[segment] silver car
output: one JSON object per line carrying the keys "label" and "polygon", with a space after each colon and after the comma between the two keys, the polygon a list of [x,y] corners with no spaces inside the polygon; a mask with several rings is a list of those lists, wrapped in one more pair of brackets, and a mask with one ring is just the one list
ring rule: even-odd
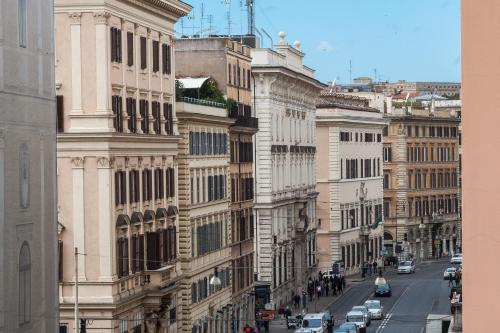
{"label": "silver car", "polygon": [[351,311],[358,311],[363,313],[366,318],[365,320],[366,324],[366,326],[370,326],[371,322],[371,318],[370,313],[368,309],[365,305],[359,305],[361,306],[356,306],[352,307]]}
{"label": "silver car", "polygon": [[363,304],[367,307],[371,317],[371,319],[382,319],[383,317],[383,307],[381,304],[380,300],[368,300]]}

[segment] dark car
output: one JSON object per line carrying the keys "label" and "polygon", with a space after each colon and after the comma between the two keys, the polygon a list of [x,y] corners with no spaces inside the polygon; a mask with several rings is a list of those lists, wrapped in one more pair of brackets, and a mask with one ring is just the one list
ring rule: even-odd
{"label": "dark car", "polygon": [[376,284],[375,287],[375,296],[384,296],[388,297],[392,295],[392,291],[391,287],[389,283],[385,283],[381,284]]}

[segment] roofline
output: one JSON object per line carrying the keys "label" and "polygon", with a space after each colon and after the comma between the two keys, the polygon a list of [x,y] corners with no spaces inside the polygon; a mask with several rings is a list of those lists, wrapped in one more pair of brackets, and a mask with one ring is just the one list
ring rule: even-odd
{"label": "roofline", "polygon": [[293,70],[287,67],[282,66],[266,65],[252,65],[251,68],[252,68],[252,72],[255,70],[264,70],[262,71],[271,70],[281,70],[290,73],[292,73],[304,79],[317,87],[322,89],[327,87],[327,85],[321,82],[317,79],[313,77],[308,76],[304,74]]}

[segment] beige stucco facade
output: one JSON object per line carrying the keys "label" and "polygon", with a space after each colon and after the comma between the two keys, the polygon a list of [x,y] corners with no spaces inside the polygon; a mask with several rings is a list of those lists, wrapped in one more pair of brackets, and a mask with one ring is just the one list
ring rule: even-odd
{"label": "beige stucco facade", "polygon": [[382,206],[383,200],[382,177],[382,129],[385,124],[382,113],[377,109],[369,107],[369,99],[335,93],[321,94],[323,99],[316,113],[316,142],[323,142],[318,147],[316,170],[317,176],[317,187],[319,194],[317,202],[318,228],[318,249],[319,267],[324,272],[330,270],[334,261],[343,261],[346,268],[346,274],[358,273],[364,263],[368,264],[379,260],[382,256],[383,232]]}
{"label": "beige stucco facade", "polygon": [[56,83],[58,99],[58,189],[59,221],[64,228],[60,234],[60,266],[62,270],[59,286],[60,324],[71,332],[73,326],[75,268],[74,249],[78,248],[79,316],[87,321],[87,328],[95,332],[125,332],[136,329],[158,332],[177,332],[178,328],[180,289],[181,267],[178,259],[177,232],[178,228],[177,165],[176,159],[179,139],[174,104],[174,80],[173,24],[182,16],[187,14],[191,7],[179,1],[100,1],[90,4],[86,1],[58,0],[55,4]]}
{"label": "beige stucco facade", "polygon": [[0,2],[0,282],[0,332],[45,333],[57,331],[58,306],[57,299],[57,224],[55,174],[56,163],[55,148],[55,112],[53,20],[52,21],[53,5],[49,0],[29,1],[6,0]]}
{"label": "beige stucco facade", "polygon": [[252,324],[254,316],[254,300],[253,293],[254,271],[254,226],[253,199],[254,179],[253,158],[254,154],[253,137],[258,129],[257,119],[253,117],[251,91],[253,82],[250,69],[251,65],[250,49],[246,46],[232,40],[228,37],[215,37],[211,38],[182,38],[176,40],[177,76],[182,77],[210,77],[216,80],[219,88],[226,98],[233,99],[236,103],[227,115],[236,122],[229,128],[230,138],[229,146],[230,152],[231,215],[232,263],[233,268],[232,283],[232,311],[235,322],[235,328],[238,332],[247,324]]}
{"label": "beige stucco facade", "polygon": [[[180,102],[178,106],[179,130],[181,137],[179,148],[179,257],[183,274],[182,287],[182,322],[178,332],[192,332],[227,333],[230,329],[230,320],[232,315],[231,300],[232,291],[231,236],[230,194],[229,179],[229,156],[228,141],[229,127],[234,121],[227,117],[227,111],[222,105],[220,108]],[[219,276],[221,284],[214,287],[211,282],[213,276]]]}
{"label": "beige stucco facade", "polygon": [[459,251],[460,228],[459,161],[459,128],[460,122],[459,113],[447,109],[439,110],[432,108],[421,109],[413,107],[408,110],[395,109],[384,117],[390,122],[384,134],[384,188],[385,246],[390,255],[395,255],[396,240],[401,247],[401,255],[411,254],[418,259],[424,259],[450,254]]}

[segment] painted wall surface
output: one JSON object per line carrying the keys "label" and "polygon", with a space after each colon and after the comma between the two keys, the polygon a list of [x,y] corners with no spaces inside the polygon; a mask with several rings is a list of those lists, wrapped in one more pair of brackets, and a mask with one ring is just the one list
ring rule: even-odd
{"label": "painted wall surface", "polygon": [[[47,0],[27,1],[24,9],[14,0],[0,1],[0,91],[0,318],[0,332],[29,332],[36,333],[55,332],[57,328],[57,255],[55,165],[55,112],[52,2]],[[20,26],[26,30],[24,43],[20,37]],[[25,12],[24,24],[19,14]]]}
{"label": "painted wall surface", "polygon": [[498,316],[498,301],[500,297],[500,288],[493,288],[500,273],[500,266],[490,264],[497,261],[500,241],[498,230],[498,215],[494,207],[498,207],[500,176],[498,169],[500,158],[497,153],[500,142],[498,104],[493,96],[497,96],[499,91],[500,59],[500,45],[491,42],[491,38],[497,35],[500,30],[500,4],[494,0],[484,0],[479,3],[473,0],[462,0],[462,43],[463,109],[462,141],[463,171],[463,236],[464,276],[463,332],[478,332],[490,330],[490,325],[482,318]]}

